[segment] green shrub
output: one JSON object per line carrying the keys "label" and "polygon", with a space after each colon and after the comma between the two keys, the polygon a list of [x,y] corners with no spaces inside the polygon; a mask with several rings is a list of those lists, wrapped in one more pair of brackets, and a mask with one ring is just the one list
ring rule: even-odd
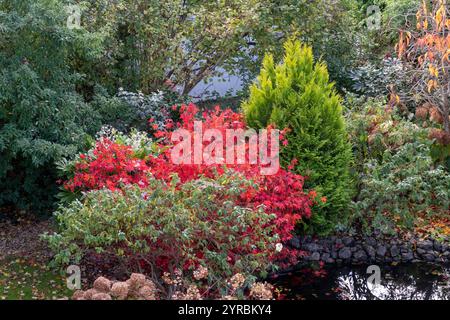
{"label": "green shrub", "polygon": [[350,220],[354,227],[362,227],[364,231],[370,231],[374,228],[387,232],[393,232],[395,227],[410,228],[416,224],[423,215],[437,215],[445,213],[449,203],[449,176],[443,167],[436,166],[431,156],[432,141],[428,139],[427,130],[411,121],[404,118],[399,110],[387,106],[385,99],[373,98],[364,101],[349,94],[347,101],[348,109],[346,119],[355,157],[354,171],[358,181],[358,194],[353,205],[354,214]]}
{"label": "green shrub", "polygon": [[18,207],[44,213],[54,204],[58,177],[55,163],[61,159],[73,156],[88,145],[90,136],[94,135],[104,124],[110,124],[121,130],[130,130],[132,126],[140,126],[147,125],[147,119],[141,119],[126,100],[113,96],[99,85],[93,85],[89,75],[76,72],[79,63],[95,63],[102,54],[102,38],[100,34],[82,29],[71,30],[66,27],[67,15],[65,2],[53,0],[44,1],[24,0],[2,0],[0,4],[0,178],[0,206],[11,204]]}
{"label": "green shrub", "polygon": [[396,150],[385,150],[381,163],[375,160],[366,162],[366,173],[362,180],[361,192],[354,206],[355,210],[354,220],[358,222],[366,229],[376,228],[386,232],[392,232],[396,226],[409,228],[413,227],[419,214],[425,213],[431,215],[448,214],[448,209],[450,205],[450,175],[441,167],[434,167],[430,152],[429,143],[415,142],[407,142]]}
{"label": "green shrub", "polygon": [[279,128],[291,128],[288,137],[289,144],[283,148],[281,153],[282,161],[286,166],[293,158],[298,160],[299,164],[296,170],[301,174],[308,177],[305,184],[306,188],[313,188],[328,199],[327,203],[313,216],[312,225],[318,231],[327,231],[344,215],[351,198],[352,188],[349,170],[351,159],[351,148],[348,142],[340,99],[329,80],[327,69],[323,63],[314,63],[312,50],[298,41],[289,40],[285,45],[285,54],[283,63],[275,65],[272,55],[265,56],[262,70],[257,82],[251,87],[249,100],[243,104],[243,108],[247,122],[251,127],[262,128],[269,124],[274,124]]}
{"label": "green shrub", "polygon": [[383,160],[384,155],[386,151],[394,154],[401,147],[405,144],[420,140],[425,139],[427,135],[426,130],[411,121],[406,120],[397,109],[393,109],[388,107],[384,98],[371,98],[363,102],[361,98],[356,98],[352,95],[347,95],[347,104],[346,121],[351,143],[353,148],[354,157],[353,170],[358,179],[358,181],[367,174],[366,169],[366,163],[374,161],[380,164]]}
{"label": "green shrub", "polygon": [[82,35],[67,29],[64,23],[67,19],[64,8],[58,1],[31,1],[27,0],[13,1],[6,0],[0,2],[0,12],[3,27],[0,31],[0,98],[0,206],[11,203],[23,207],[29,207],[38,210],[48,207],[52,202],[57,188],[54,161],[68,155],[76,153],[83,144],[86,131],[96,132],[96,114],[92,109],[76,91],[76,85],[80,79],[79,75],[72,72],[68,66],[70,50],[77,46]]}
{"label": "green shrub", "polygon": [[133,270],[143,269],[158,278],[165,272],[172,272],[176,270],[193,271],[199,264],[208,269],[208,282],[220,288],[226,286],[224,280],[239,272],[247,279],[255,279],[253,275],[264,275],[271,265],[270,257],[274,255],[279,237],[274,234],[275,224],[271,223],[276,216],[265,213],[262,207],[255,210],[237,205],[240,195],[252,184],[234,172],[213,179],[201,178],[177,186],[176,175],[171,185],[149,177],[149,186],[143,189],[136,185],[117,192],[104,189],[87,192],[83,200],[76,200],[67,206],[61,206],[56,216],[59,226],[59,233],[45,236],[56,254],[55,263],[60,264],[78,262],[87,250],[94,249],[98,252],[113,254],[124,259]]}
{"label": "green shrub", "polygon": [[[126,91],[121,88],[119,88],[118,96],[122,102],[126,104],[127,108],[127,113],[131,113],[131,116],[127,122],[122,121],[122,127],[115,125],[115,128],[122,131],[128,131],[131,127],[140,130],[149,130],[149,119],[152,119],[152,125],[157,124],[160,129],[162,129],[169,118],[175,122],[179,120],[179,116],[178,111],[172,110],[171,106],[190,103],[190,97],[180,96],[177,92],[170,90],[159,90],[150,94],[146,95],[140,92],[136,93]],[[109,123],[113,125],[113,121]]]}

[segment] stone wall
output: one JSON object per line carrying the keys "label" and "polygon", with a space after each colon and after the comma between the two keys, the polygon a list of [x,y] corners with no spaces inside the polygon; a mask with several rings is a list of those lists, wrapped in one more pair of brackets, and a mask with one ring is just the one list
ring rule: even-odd
{"label": "stone wall", "polygon": [[333,236],[326,238],[296,237],[291,240],[289,245],[295,248],[303,250],[306,254],[302,261],[322,261],[327,264],[353,264],[390,263],[397,262],[399,263],[422,262],[446,263],[450,262],[450,240],[439,241],[432,239],[421,239],[414,237],[403,239],[396,237],[389,237],[374,235],[365,237],[357,236]]}

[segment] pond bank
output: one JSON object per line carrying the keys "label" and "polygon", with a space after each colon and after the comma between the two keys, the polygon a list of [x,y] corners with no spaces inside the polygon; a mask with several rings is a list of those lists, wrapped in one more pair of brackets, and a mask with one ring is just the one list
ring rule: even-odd
{"label": "pond bank", "polygon": [[450,239],[439,240],[431,238],[423,239],[416,236],[383,236],[379,234],[374,234],[369,236],[352,236],[348,235],[338,236],[332,236],[324,238],[317,238],[308,236],[294,237],[289,243],[290,246],[305,252],[305,256],[298,262],[322,262],[328,265],[355,265],[377,263],[381,264],[400,263],[416,263],[420,262],[437,263],[450,263]]}

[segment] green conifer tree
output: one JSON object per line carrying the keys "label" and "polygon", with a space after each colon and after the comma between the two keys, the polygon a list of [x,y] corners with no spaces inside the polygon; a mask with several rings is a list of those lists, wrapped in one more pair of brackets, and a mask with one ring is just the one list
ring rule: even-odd
{"label": "green conifer tree", "polygon": [[272,124],[279,128],[289,128],[288,145],[282,148],[281,153],[282,164],[287,165],[294,159],[299,160],[295,171],[307,177],[305,188],[315,189],[319,195],[327,197],[327,201],[316,209],[308,227],[313,227],[315,232],[327,232],[340,220],[345,216],[346,210],[351,198],[352,190],[350,168],[352,153],[345,126],[340,98],[334,88],[334,84],[329,82],[329,77],[326,65],[321,62],[314,62],[312,49],[296,40],[290,39],[285,44],[285,55],[282,63],[276,65],[273,58],[270,54],[266,55],[258,81],[251,86],[249,99],[243,104],[243,109],[247,122],[251,127],[260,128]]}

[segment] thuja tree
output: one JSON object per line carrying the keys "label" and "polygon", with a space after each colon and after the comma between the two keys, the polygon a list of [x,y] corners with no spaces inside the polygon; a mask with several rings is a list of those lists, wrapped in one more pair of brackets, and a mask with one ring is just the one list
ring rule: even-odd
{"label": "thuja tree", "polygon": [[330,82],[326,66],[320,62],[315,63],[311,48],[296,41],[290,40],[285,43],[285,53],[283,62],[276,65],[271,55],[266,55],[260,75],[257,82],[251,86],[249,99],[242,105],[248,124],[253,127],[261,128],[273,123],[277,128],[289,128],[288,143],[281,151],[282,162],[286,165],[293,159],[298,159],[297,171],[308,177],[305,186],[309,188],[313,188],[327,198],[327,203],[322,207],[316,210],[312,224],[316,231],[328,231],[345,212],[351,197],[351,179],[349,171],[349,166],[351,159],[351,147],[348,141],[339,97]]}
{"label": "thuja tree", "polygon": [[417,20],[416,31],[401,31],[399,41],[396,48],[399,56],[410,66],[412,83],[410,95],[402,98],[419,102],[416,112],[417,118],[428,119],[433,123],[434,128],[430,132],[430,138],[434,138],[439,147],[441,160],[449,159],[450,151],[450,51],[450,6],[446,0],[434,0],[430,3],[424,1],[416,15]]}
{"label": "thuja tree", "polygon": [[55,160],[76,152],[84,140],[85,132],[90,131],[95,132],[96,117],[92,109],[76,91],[78,76],[69,69],[69,52],[79,45],[83,35],[66,28],[67,15],[60,1],[2,0],[0,4],[0,206],[11,204],[40,209],[52,203],[56,188]]}

